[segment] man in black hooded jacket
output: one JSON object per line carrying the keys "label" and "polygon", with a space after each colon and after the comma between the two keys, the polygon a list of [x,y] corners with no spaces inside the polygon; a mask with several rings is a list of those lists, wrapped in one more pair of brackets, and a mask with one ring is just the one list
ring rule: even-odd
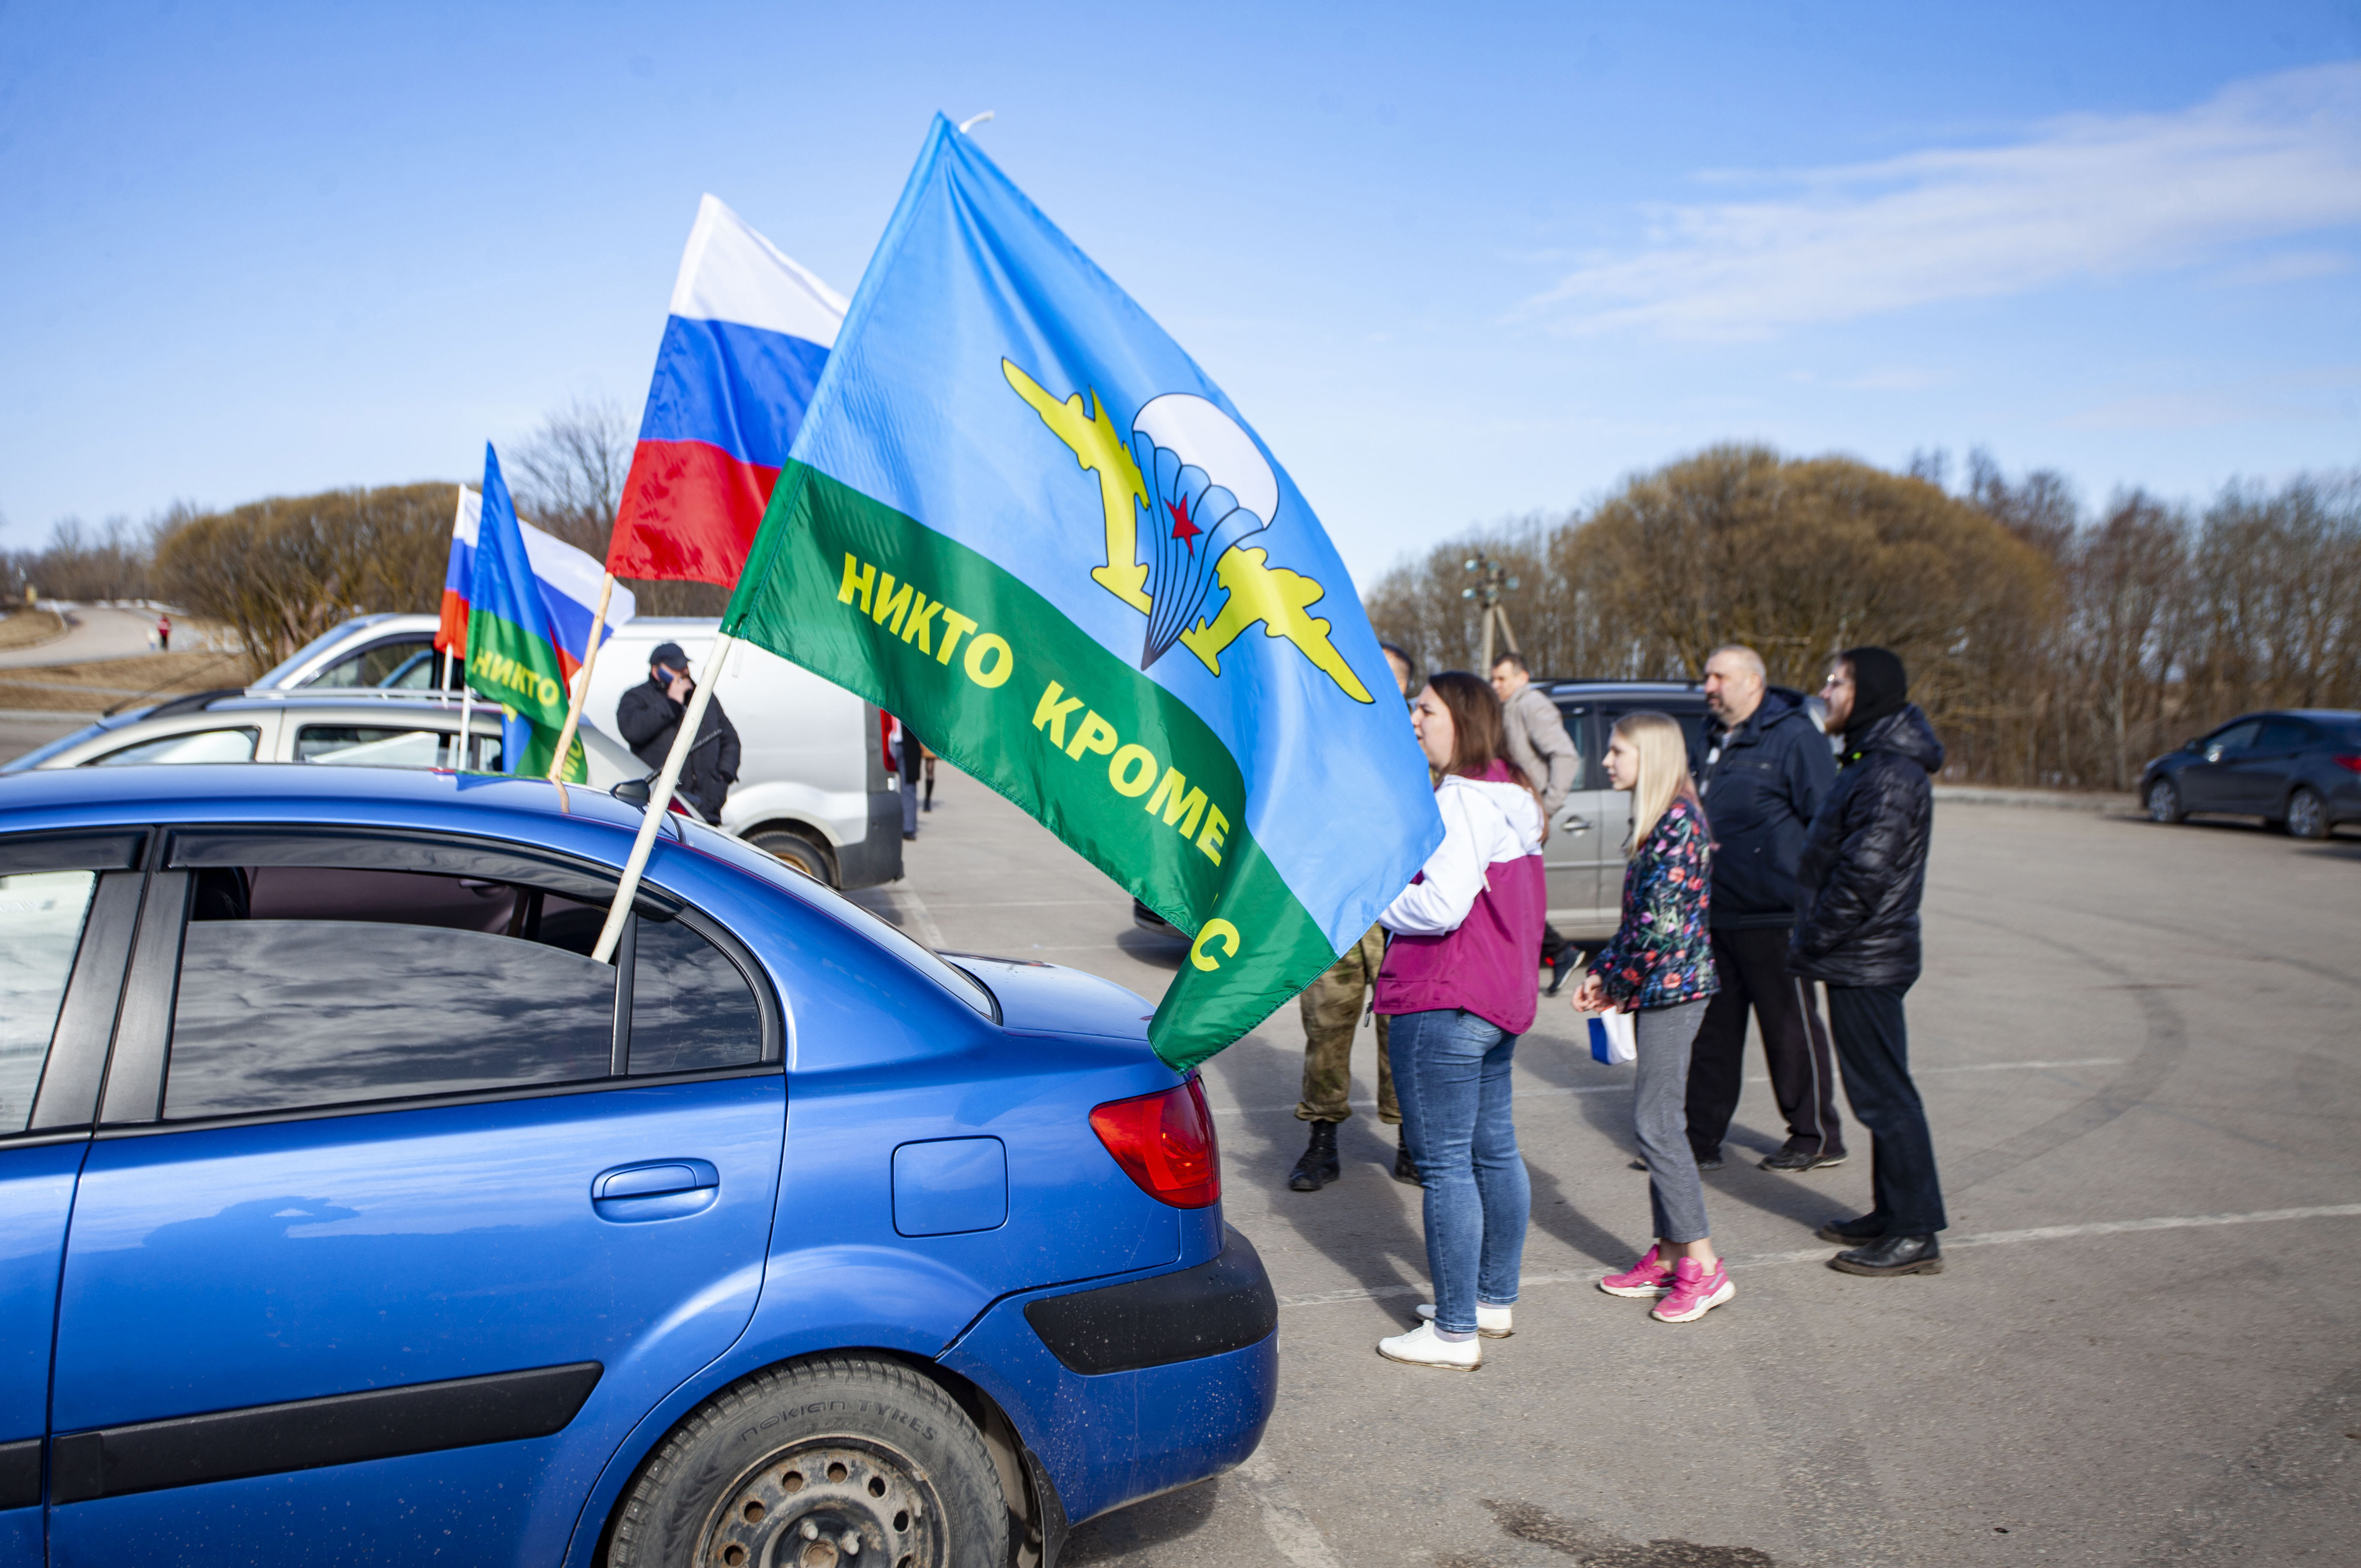
{"label": "man in black hooded jacket", "polygon": [[[649,681],[626,690],[618,706],[617,727],[637,757],[653,770],[661,770],[671,750],[694,688],[686,654],[677,643],[664,642],[652,652]],[[676,793],[693,804],[708,822],[718,823],[728,789],[737,781],[741,753],[740,737],[717,697],[709,700],[678,780]]]}
{"label": "man in black hooded jacket", "polygon": [[1839,1271],[1873,1277],[1942,1271],[1936,1234],[1947,1224],[1924,1107],[1908,1071],[1904,996],[1921,969],[1919,911],[1932,822],[1932,781],[1945,752],[1920,709],[1906,701],[1906,676],[1901,659],[1883,648],[1858,647],[1840,654],[1824,687],[1829,730],[1843,733],[1839,773],[1811,825],[1797,872],[1806,904],[1791,938],[1789,969],[1795,974],[1825,982],[1839,1060],[1855,1117],[1872,1133],[1874,1209],[1867,1215],[1823,1227],[1818,1236],[1845,1247],[1829,1263]]}

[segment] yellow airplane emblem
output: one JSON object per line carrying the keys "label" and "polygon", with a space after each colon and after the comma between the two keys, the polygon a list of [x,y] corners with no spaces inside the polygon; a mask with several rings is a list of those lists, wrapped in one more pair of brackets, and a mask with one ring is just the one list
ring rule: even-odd
{"label": "yellow airplane emblem", "polygon": [[[1002,360],[1007,382],[1073,454],[1080,466],[1097,475],[1104,520],[1104,564],[1092,569],[1093,580],[1143,614],[1152,608],[1145,587],[1148,568],[1137,560],[1137,508],[1148,507],[1150,496],[1126,439],[1093,390],[1087,407],[1081,392],[1060,401],[1011,361]],[[1286,639],[1351,697],[1365,704],[1374,699],[1330,640],[1331,621],[1309,615],[1307,608],[1325,596],[1323,585],[1290,570],[1268,565],[1265,549],[1235,546],[1215,564],[1216,578],[1228,596],[1211,624],[1201,618],[1179,640],[1218,677],[1220,654],[1251,626],[1261,621],[1268,636]]]}

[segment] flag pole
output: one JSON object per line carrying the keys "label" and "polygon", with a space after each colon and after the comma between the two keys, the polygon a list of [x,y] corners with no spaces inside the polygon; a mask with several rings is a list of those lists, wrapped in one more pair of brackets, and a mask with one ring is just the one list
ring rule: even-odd
{"label": "flag pole", "polygon": [[562,783],[566,762],[583,712],[597,656],[604,640],[605,620],[615,579],[612,571],[604,574],[588,643],[578,674],[578,684],[558,739],[549,777],[552,782]]}
{"label": "flag pole", "polygon": [[471,715],[472,711],[472,685],[467,681],[467,665],[464,659],[461,665],[462,682],[462,698],[458,743],[458,753],[454,771],[467,772],[472,753]]}
{"label": "flag pole", "polygon": [[705,663],[705,679],[698,682],[662,769],[654,782],[614,900],[591,956],[596,962],[608,963],[615,951],[658,832],[662,829],[687,754],[691,751],[720,672],[737,640],[729,634],[719,634]]}

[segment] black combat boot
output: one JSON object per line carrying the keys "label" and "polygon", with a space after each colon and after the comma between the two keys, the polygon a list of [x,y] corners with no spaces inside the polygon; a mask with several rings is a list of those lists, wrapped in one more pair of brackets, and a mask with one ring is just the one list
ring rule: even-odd
{"label": "black combat boot", "polygon": [[1289,1184],[1291,1190],[1305,1192],[1316,1191],[1340,1178],[1340,1166],[1336,1142],[1336,1124],[1323,1121],[1310,1123],[1310,1138],[1308,1146],[1290,1174]]}
{"label": "black combat boot", "polygon": [[1422,1181],[1418,1172],[1415,1163],[1407,1147],[1406,1135],[1398,1134],[1397,1156],[1391,1172],[1394,1179],[1409,1185],[1422,1187]]}

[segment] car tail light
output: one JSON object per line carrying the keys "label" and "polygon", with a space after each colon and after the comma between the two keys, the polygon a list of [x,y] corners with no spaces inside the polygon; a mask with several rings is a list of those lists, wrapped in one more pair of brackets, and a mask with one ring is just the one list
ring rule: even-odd
{"label": "car tail light", "polygon": [[1219,1156],[1214,1130],[1197,1079],[1193,1075],[1182,1084],[1164,1091],[1104,1103],[1091,1113],[1092,1128],[1123,1169],[1145,1192],[1163,1202],[1179,1208],[1202,1208],[1216,1202],[1220,1196]]}
{"label": "car tail light", "polygon": [[2361,755],[2338,755],[2333,759],[2337,764],[2351,772],[2361,774]]}

